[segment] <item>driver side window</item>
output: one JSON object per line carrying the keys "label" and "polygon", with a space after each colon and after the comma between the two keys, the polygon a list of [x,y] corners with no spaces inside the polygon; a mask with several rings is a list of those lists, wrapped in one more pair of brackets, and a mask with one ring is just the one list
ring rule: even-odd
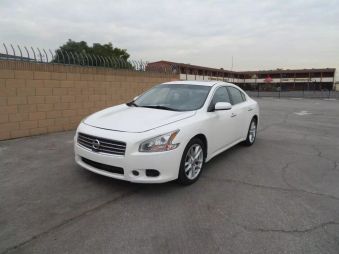
{"label": "driver side window", "polygon": [[244,102],[246,99],[244,95],[243,95],[241,91],[233,87],[228,87],[228,90],[232,98],[232,105],[233,105]]}
{"label": "driver side window", "polygon": [[230,98],[227,90],[226,87],[219,87],[215,92],[212,100],[209,106],[208,110],[209,112],[214,110],[215,104],[218,102],[226,102],[230,103]]}

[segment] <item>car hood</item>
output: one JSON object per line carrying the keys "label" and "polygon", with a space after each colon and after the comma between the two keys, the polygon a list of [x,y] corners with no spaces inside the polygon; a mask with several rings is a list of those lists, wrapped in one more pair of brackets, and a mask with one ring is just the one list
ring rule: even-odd
{"label": "car hood", "polygon": [[91,126],[99,128],[117,131],[125,132],[138,133],[147,131],[153,129],[175,122],[191,117],[195,114],[195,111],[187,111],[183,112],[164,110],[148,108],[138,107],[130,107],[125,104],[111,107],[98,112],[91,115],[84,120],[84,123]]}

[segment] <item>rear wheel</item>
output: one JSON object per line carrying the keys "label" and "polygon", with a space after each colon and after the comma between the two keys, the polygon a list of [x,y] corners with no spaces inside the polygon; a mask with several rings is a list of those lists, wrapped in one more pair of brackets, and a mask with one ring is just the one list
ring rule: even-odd
{"label": "rear wheel", "polygon": [[246,140],[244,142],[245,145],[250,146],[254,144],[256,138],[257,130],[257,121],[254,117],[251,121],[248,132]]}
{"label": "rear wheel", "polygon": [[193,183],[198,180],[201,174],[204,165],[205,157],[205,148],[204,144],[200,139],[196,138],[194,138],[189,142],[184,151],[181,161],[178,179],[178,182],[181,184],[188,185]]}

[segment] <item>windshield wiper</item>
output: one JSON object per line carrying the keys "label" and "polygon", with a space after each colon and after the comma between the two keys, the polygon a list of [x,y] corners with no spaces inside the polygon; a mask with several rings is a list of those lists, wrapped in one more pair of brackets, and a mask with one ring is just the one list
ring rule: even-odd
{"label": "windshield wiper", "polygon": [[179,110],[164,106],[158,105],[149,105],[145,106],[140,106],[142,107],[149,108],[160,109],[174,111],[179,111]]}
{"label": "windshield wiper", "polygon": [[126,103],[127,106],[131,106],[138,107],[138,105],[133,101]]}

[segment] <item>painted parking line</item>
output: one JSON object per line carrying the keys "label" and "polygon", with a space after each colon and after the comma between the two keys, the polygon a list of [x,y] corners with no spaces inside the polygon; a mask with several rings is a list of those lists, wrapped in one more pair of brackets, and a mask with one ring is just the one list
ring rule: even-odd
{"label": "painted parking line", "polygon": [[300,116],[307,115],[313,114],[307,111],[304,110],[299,112],[295,112],[293,113]]}

